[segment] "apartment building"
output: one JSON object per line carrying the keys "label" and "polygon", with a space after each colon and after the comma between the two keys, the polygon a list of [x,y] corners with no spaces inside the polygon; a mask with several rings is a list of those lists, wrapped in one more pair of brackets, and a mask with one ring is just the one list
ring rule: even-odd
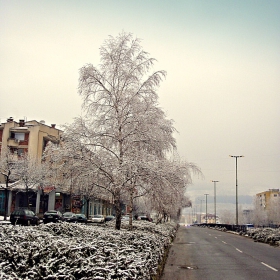
{"label": "apartment building", "polygon": [[[19,156],[25,153],[37,159],[41,159],[45,148],[48,142],[60,143],[62,134],[62,131],[56,128],[54,124],[46,125],[44,121],[37,121],[35,120],[29,121],[22,119],[16,121],[12,118],[8,118],[6,122],[0,124],[0,157],[2,148],[9,148],[15,156]],[[29,203],[28,207],[36,213],[42,215],[46,210],[55,209],[62,211],[70,211],[78,213],[86,211],[82,196],[76,195],[67,189],[62,189],[56,186],[45,186],[36,186],[28,192],[29,199]],[[8,200],[8,217],[14,209],[21,207],[27,207],[26,202],[26,189],[22,182],[9,182],[9,190],[5,191],[4,177],[0,176],[0,215],[4,215],[5,200],[7,196]],[[108,215],[113,213],[113,204],[108,200],[97,197],[91,199],[88,206],[88,215],[100,214]]]}
{"label": "apartment building", "polygon": [[19,122],[14,121],[13,118],[9,118],[6,123],[1,123],[0,130],[0,152],[2,147],[9,147],[11,151],[16,152],[20,155],[24,152],[28,152],[30,156],[40,159],[42,157],[43,151],[46,145],[50,141],[59,143],[62,131],[55,128],[55,123],[50,126],[46,125],[44,121],[39,122],[34,120],[30,121],[25,121],[24,119],[20,119]]}
{"label": "apartment building", "polygon": [[[279,189],[268,189],[270,190],[266,191],[256,194],[257,198],[257,201],[260,207],[265,210],[270,210],[272,206],[274,206],[280,199],[280,193]],[[279,210],[280,212],[280,209]]]}
{"label": "apartment building", "polygon": [[[42,157],[44,149],[49,141],[56,143],[59,143],[61,137],[62,131],[56,128],[54,123],[50,126],[46,125],[44,121],[39,122],[35,120],[28,121],[21,118],[18,122],[11,117],[5,122],[0,124],[0,156],[3,148],[9,148],[15,155],[19,156],[27,152],[32,157],[39,159]],[[24,192],[24,187],[18,182],[10,182],[11,187],[8,194],[8,214],[16,208],[19,207],[26,207],[24,197],[26,195]],[[37,213],[39,213],[41,198],[40,200],[41,191],[37,189],[30,195],[30,208]],[[0,177],[0,181],[3,185],[0,189],[0,213],[4,212],[5,199],[7,192],[4,191],[4,177]],[[50,196],[54,201],[55,195]]]}
{"label": "apartment building", "polygon": [[[213,224],[217,223],[218,224],[220,223],[219,218],[220,217],[213,215],[215,214],[210,214],[208,213],[207,215],[205,214],[202,215],[201,219],[201,223],[206,223]],[[215,218],[216,216],[216,220]]]}

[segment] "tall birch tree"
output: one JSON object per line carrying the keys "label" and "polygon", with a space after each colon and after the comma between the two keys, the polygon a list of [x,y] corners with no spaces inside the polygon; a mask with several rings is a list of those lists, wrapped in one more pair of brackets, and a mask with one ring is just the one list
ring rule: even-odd
{"label": "tall birch tree", "polygon": [[[166,74],[166,71],[153,71],[153,66],[156,60],[143,50],[140,44],[140,39],[134,38],[132,34],[123,32],[116,37],[110,36],[100,48],[101,63],[98,67],[88,64],[80,69],[79,86],[79,93],[82,97],[84,113],[81,117],[76,118],[73,124],[65,126],[65,139],[82,143],[91,154],[90,160],[87,153],[87,168],[96,175],[95,185],[111,193],[113,197],[116,213],[116,229],[120,229],[121,221],[121,202],[123,197],[128,195],[129,191],[134,192],[139,182],[144,186],[143,175],[146,171],[148,155],[153,156],[153,161],[149,164],[153,170],[155,165],[154,159],[162,160],[166,158],[167,154],[176,149],[176,142],[173,134],[175,130],[172,120],[168,120],[164,112],[158,105],[158,98],[157,89]],[[145,187],[153,187],[151,183]]]}
{"label": "tall birch tree", "polygon": [[[83,100],[84,116],[76,119],[73,129],[66,129],[66,133],[79,134],[83,143],[90,147],[92,151],[101,154],[108,162],[98,169],[109,181],[109,189],[113,194],[116,211],[116,228],[120,230],[121,216],[121,193],[127,179],[125,177],[126,172],[123,168],[123,162],[131,158],[133,150],[140,149],[160,155],[165,150],[170,149],[176,144],[172,134],[174,130],[171,121],[166,120],[164,113],[157,105],[158,96],[156,90],[162,80],[166,75],[165,71],[159,71],[151,72],[155,59],[142,49],[139,38],[134,39],[132,34],[122,33],[115,38],[110,36],[100,48],[101,62],[98,68],[89,63],[80,69],[79,92]],[[162,118],[155,119],[155,115]]]}

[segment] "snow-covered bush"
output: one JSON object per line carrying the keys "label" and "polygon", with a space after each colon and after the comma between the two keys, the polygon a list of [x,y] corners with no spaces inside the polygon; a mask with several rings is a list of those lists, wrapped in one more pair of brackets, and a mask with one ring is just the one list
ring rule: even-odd
{"label": "snow-covered bush", "polygon": [[31,227],[19,226],[0,226],[0,240],[1,244],[0,253],[0,279],[46,279],[50,280],[57,279],[140,279],[149,279],[156,274],[159,263],[161,262],[165,252],[176,233],[176,224],[168,224],[156,225],[149,222],[142,221],[135,223],[133,231],[126,230],[127,225],[124,222],[122,230],[115,230],[111,225],[97,226],[63,223],[53,223]]}
{"label": "snow-covered bush", "polygon": [[271,245],[278,246],[280,246],[280,228],[276,229],[270,228],[255,228],[247,231],[247,235],[253,239],[254,241],[259,242],[267,243]]}

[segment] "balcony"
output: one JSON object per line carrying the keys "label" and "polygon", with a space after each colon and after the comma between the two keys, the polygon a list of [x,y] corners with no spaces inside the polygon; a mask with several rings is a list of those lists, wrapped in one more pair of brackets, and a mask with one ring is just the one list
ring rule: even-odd
{"label": "balcony", "polygon": [[20,140],[15,138],[8,138],[7,145],[11,147],[18,147],[20,142]]}

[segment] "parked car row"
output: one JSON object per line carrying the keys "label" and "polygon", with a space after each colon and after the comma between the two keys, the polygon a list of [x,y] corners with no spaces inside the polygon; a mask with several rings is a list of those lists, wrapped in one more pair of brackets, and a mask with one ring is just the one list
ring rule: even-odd
{"label": "parked car row", "polygon": [[[96,223],[101,224],[115,219],[115,216],[111,215],[103,216],[105,215],[97,214],[92,216],[88,219],[84,214],[77,214],[70,212],[65,212],[63,215],[60,211],[54,210],[49,210],[44,213],[43,218],[43,222],[44,224],[52,222],[56,223],[57,222],[83,223]],[[23,225],[38,225],[40,220],[33,211],[25,209],[20,209],[13,212],[10,217],[10,222],[14,225],[18,224]],[[145,216],[139,216],[137,217],[133,217],[137,220],[144,220],[153,221]],[[123,221],[129,221],[129,215],[125,215],[121,217]]]}
{"label": "parked car row", "polygon": [[[113,220],[115,217],[111,215],[106,216],[100,215],[94,215],[89,219],[83,214],[77,214],[70,212],[66,212],[63,214],[57,210],[49,210],[44,213],[43,218],[43,222],[44,224],[52,222],[57,223],[55,222],[60,222],[85,223],[104,223],[108,221]],[[10,216],[10,220],[11,224],[16,225],[37,225],[41,222],[39,218],[33,211],[26,209],[19,209],[12,212]]]}
{"label": "parked car row", "polygon": [[63,222],[61,221],[76,223],[87,223],[88,221],[85,215],[83,214],[76,214],[72,212],[65,212],[63,215],[60,211],[54,210],[50,210],[46,212],[45,212],[43,217],[43,221],[44,223],[53,222]]}

